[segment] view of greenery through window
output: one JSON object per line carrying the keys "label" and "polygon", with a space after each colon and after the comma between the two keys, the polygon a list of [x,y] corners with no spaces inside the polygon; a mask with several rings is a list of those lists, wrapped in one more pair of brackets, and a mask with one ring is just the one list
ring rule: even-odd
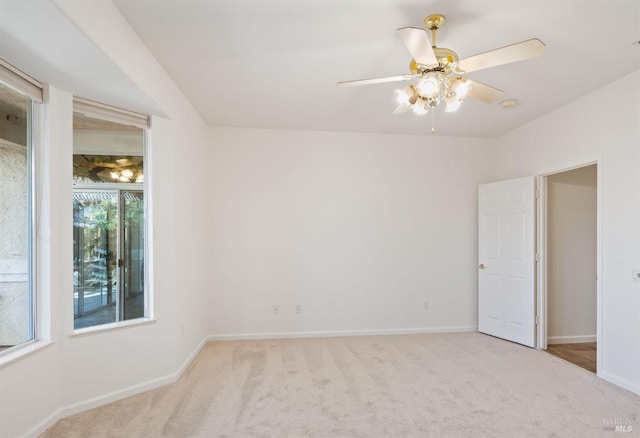
{"label": "view of greenery through window", "polygon": [[30,180],[30,105],[29,98],[5,86],[0,83],[0,351],[33,339],[34,335],[33,316],[33,302],[31,282],[31,228],[30,213],[31,209]]}
{"label": "view of greenery through window", "polygon": [[74,329],[145,317],[145,251],[144,196],[143,192],[144,170],[143,164],[144,134],[142,129],[91,118],[75,113],[74,118],[73,202],[74,222],[73,230],[74,266],[73,278],[74,314]]}

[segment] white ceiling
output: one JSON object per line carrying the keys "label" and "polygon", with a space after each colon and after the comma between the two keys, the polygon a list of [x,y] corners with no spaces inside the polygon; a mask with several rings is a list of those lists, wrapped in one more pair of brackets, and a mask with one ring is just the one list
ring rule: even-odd
{"label": "white ceiling", "polygon": [[[440,12],[448,18],[438,36],[438,46],[452,48],[462,58],[534,37],[546,42],[544,57],[468,74],[470,78],[505,90],[505,98],[516,98],[521,104],[512,109],[468,99],[457,114],[436,113],[437,135],[466,136],[497,136],[640,68],[640,45],[632,43],[640,38],[640,0],[446,0],[424,1],[394,0],[113,0],[116,5],[209,125],[408,134],[429,134],[432,118],[420,118],[410,113],[393,116],[395,83],[346,88],[334,87],[337,81],[404,74],[408,72],[409,54],[395,33],[397,28],[407,26],[421,27],[424,16]],[[0,57],[43,81],[83,97],[137,111],[162,115],[162,110],[48,0],[0,0]],[[640,96],[619,96],[623,99],[640,99]]]}
{"label": "white ceiling", "polygon": [[420,118],[411,113],[393,116],[395,83],[346,88],[334,87],[338,81],[408,73],[409,54],[395,34],[397,28],[407,26],[422,27],[423,18],[432,13],[443,13],[447,20],[438,35],[438,46],[452,48],[462,58],[534,37],[540,38],[547,46],[544,57],[472,73],[468,77],[505,90],[504,98],[516,98],[521,104],[512,109],[468,99],[457,114],[437,113],[435,123],[438,134],[460,136],[497,136],[629,73],[640,68],[640,45],[632,45],[640,36],[640,0],[438,0],[434,1],[376,0],[114,0],[117,6],[209,125],[223,126],[420,134],[430,132],[430,116]]}
{"label": "white ceiling", "polygon": [[0,57],[43,83],[51,84],[60,89],[72,92],[77,96],[147,114],[163,115],[163,111],[124,73],[116,66],[108,55],[104,53],[49,0],[0,0]]}

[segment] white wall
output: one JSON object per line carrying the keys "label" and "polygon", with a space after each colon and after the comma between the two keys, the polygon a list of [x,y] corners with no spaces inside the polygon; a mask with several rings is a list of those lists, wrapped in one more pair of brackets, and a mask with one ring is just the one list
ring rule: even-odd
{"label": "white wall", "polygon": [[[71,202],[72,118],[72,92],[51,87],[45,136],[47,158],[43,164],[51,167],[45,174],[38,195],[43,206],[37,240],[51,263],[44,270],[39,286],[50,302],[41,306],[44,312],[43,338],[52,338],[54,344],[0,369],[0,436],[19,436],[36,433],[60,416],[100,404],[148,388],[172,381],[209,332],[204,305],[207,289],[204,262],[207,249],[205,220],[202,204],[203,185],[206,175],[205,162],[201,159],[207,146],[205,125],[168,76],[159,66],[110,1],[64,2],[59,4],[68,15],[120,69],[139,84],[142,90],[161,106],[169,118],[153,117],[150,154],[147,161],[154,174],[146,175],[154,216],[151,256],[155,265],[152,275],[155,323],[78,337],[69,336],[73,329],[72,282],[72,217]],[[52,313],[46,314],[50,304]]]}
{"label": "white wall", "polygon": [[[207,203],[211,209],[210,301],[212,333],[218,336],[232,335],[261,336],[333,333],[415,331],[475,329],[477,325],[477,185],[487,181],[489,140],[412,136],[222,128],[210,128],[211,142]],[[279,305],[280,313],[274,316],[273,305]],[[302,306],[302,314],[295,313],[296,305]],[[430,309],[425,311],[423,302],[428,301]]]}
{"label": "white wall", "polygon": [[597,232],[597,165],[592,165],[547,176],[547,305],[547,337],[548,343],[593,342],[596,336],[597,254],[596,248]]}
{"label": "white wall", "polygon": [[598,347],[602,351],[601,376],[640,394],[640,283],[632,281],[632,270],[640,268],[640,70],[517,129],[498,139],[499,150],[495,178],[502,179],[527,175],[544,174],[600,160],[602,180],[602,256],[603,264],[602,287],[602,339]]}

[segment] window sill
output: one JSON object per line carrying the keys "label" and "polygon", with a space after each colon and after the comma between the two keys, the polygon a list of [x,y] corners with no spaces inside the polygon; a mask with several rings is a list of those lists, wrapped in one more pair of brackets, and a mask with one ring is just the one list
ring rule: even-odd
{"label": "window sill", "polygon": [[12,347],[16,350],[4,352],[0,357],[0,369],[10,365],[29,356],[54,344],[54,341],[37,341],[31,341],[20,346]]}
{"label": "window sill", "polygon": [[155,324],[157,319],[151,318],[139,318],[140,319],[105,324],[74,330],[69,336],[69,338],[73,338],[87,336],[107,332],[130,328],[144,325]]}

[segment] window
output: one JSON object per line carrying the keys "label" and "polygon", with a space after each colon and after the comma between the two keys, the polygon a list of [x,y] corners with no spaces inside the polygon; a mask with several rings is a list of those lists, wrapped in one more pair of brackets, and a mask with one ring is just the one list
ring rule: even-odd
{"label": "window", "polygon": [[85,101],[77,100],[74,105],[73,131],[74,135],[73,173],[73,274],[74,328],[78,329],[140,318],[149,317],[146,287],[146,236],[144,188],[145,162],[144,158],[146,118],[142,118],[142,128],[135,118],[128,120],[132,113],[113,111],[104,106],[95,106]]}
{"label": "window", "polygon": [[[33,236],[32,155],[31,128],[33,104],[31,98],[0,82],[0,352],[35,339],[35,290],[33,282],[33,262],[35,251],[33,244]],[[0,66],[3,74],[8,73]],[[5,79],[1,74],[0,78]]]}

